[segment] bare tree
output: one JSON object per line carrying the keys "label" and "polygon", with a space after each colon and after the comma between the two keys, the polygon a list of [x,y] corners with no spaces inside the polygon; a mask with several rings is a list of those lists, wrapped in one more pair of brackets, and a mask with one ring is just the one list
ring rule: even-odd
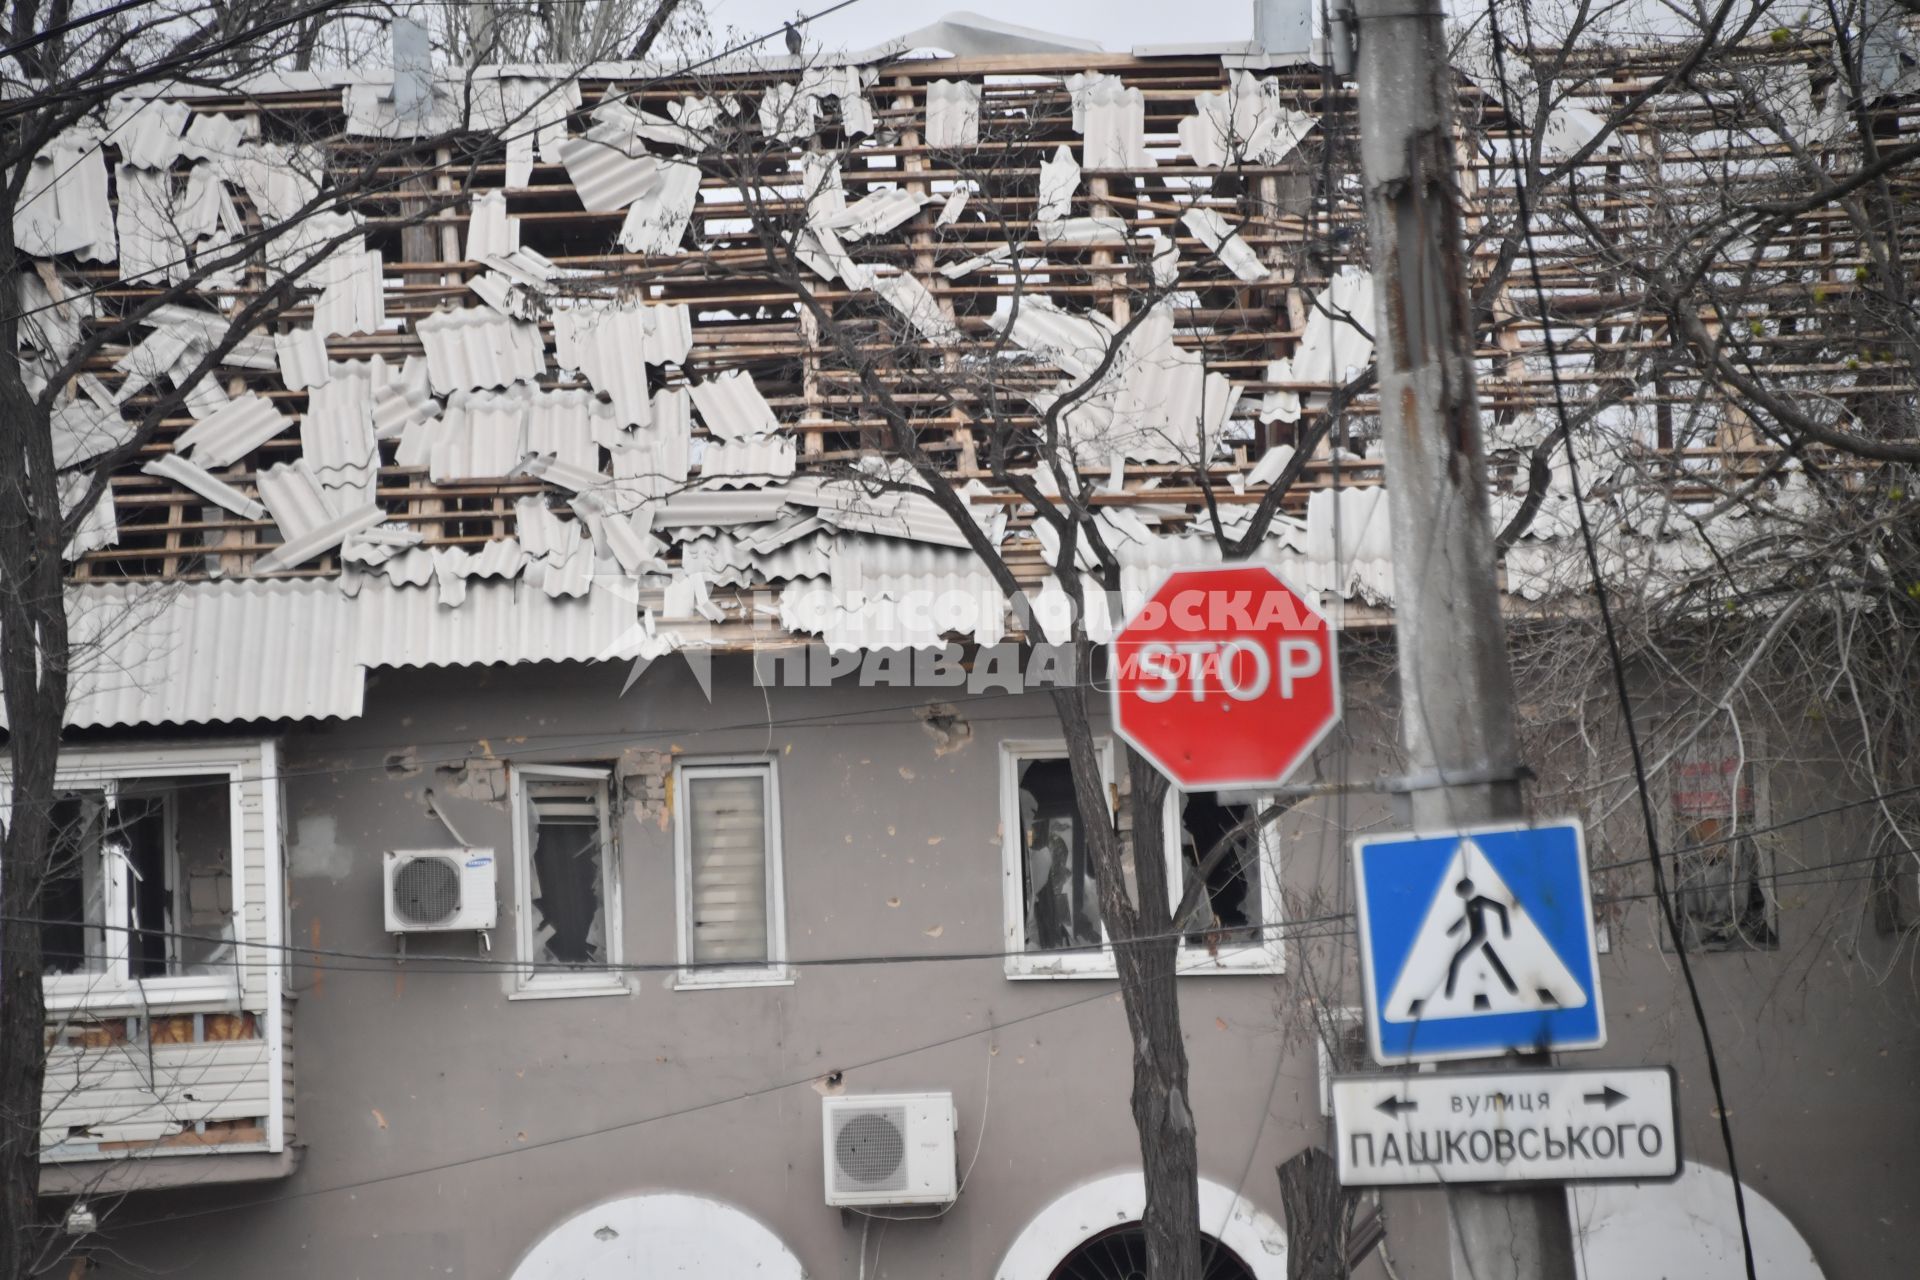
{"label": "bare tree", "polygon": [[[69,576],[116,539],[113,478],[146,463],[208,502],[251,519],[266,514],[258,501],[196,461],[151,446],[185,414],[198,423],[237,406],[257,408],[275,433],[286,422],[244,384],[246,370],[277,367],[273,330],[297,314],[324,348],[321,311],[345,334],[379,326],[356,299],[379,295],[379,253],[367,251],[367,217],[384,218],[395,237],[465,199],[455,186],[402,200],[386,166],[440,154],[439,166],[469,169],[544,108],[537,94],[508,103],[485,83],[415,105],[419,118],[386,127],[394,141],[343,147],[323,120],[277,119],[271,134],[218,111],[194,112],[185,100],[198,89],[244,96],[250,83],[334,49],[359,49],[383,40],[377,28],[331,2],[119,7],[87,14],[25,0],[9,9],[5,56],[12,91],[0,105],[0,352],[0,549],[0,679],[5,685],[9,806],[0,884],[7,963],[0,978],[0,1277],[36,1275],[59,1256],[60,1235],[37,1210],[42,1089],[48,1041],[42,983],[41,901],[63,855],[56,773],[75,675],[103,620],[70,618],[63,593]],[[374,102],[368,110],[396,115],[411,108]]]}
{"label": "bare tree", "polygon": [[[1197,1202],[1197,1144],[1178,996],[1182,936],[1213,929],[1209,878],[1287,805],[1259,809],[1184,862],[1184,882],[1172,884],[1163,823],[1170,781],[1128,746],[1113,773],[1105,765],[1101,645],[1121,623],[1123,587],[1138,590],[1139,553],[1157,537],[1138,516],[1100,500],[1120,459],[1151,460],[1206,490],[1211,510],[1188,543],[1195,558],[1258,555],[1306,458],[1288,451],[1247,506],[1211,492],[1217,470],[1263,445],[1249,421],[1233,415],[1240,392],[1226,372],[1262,349],[1269,314],[1247,295],[1272,269],[1238,233],[1241,222],[1300,225],[1279,203],[1276,181],[1243,182],[1234,170],[1291,156],[1311,122],[1251,81],[1235,83],[1233,105],[1205,124],[1225,159],[1220,177],[1166,186],[1094,171],[1137,167],[1137,159],[1089,156],[1085,171],[1059,139],[1072,105],[1056,88],[998,100],[988,109],[964,86],[939,110],[903,89],[862,120],[855,108],[822,101],[859,68],[802,67],[798,94],[776,88],[751,108],[737,81],[716,78],[704,88],[716,108],[686,149],[738,199],[751,253],[711,253],[709,270],[790,296],[822,362],[821,402],[846,406],[848,453],[814,448],[816,467],[884,504],[904,498],[942,511],[1036,641],[1050,638],[1069,647],[1076,679],[1051,691],[1098,896],[1098,924],[1113,950],[1133,1051],[1132,1107],[1146,1181],[1145,1234],[1151,1276],[1198,1277],[1205,1249]],[[1051,626],[1034,613],[1035,588],[1002,544],[992,512],[976,503],[983,482],[1031,521],[1048,555],[1043,591],[1063,606]],[[840,190],[839,168],[859,164],[873,143],[899,153],[897,184],[856,201]],[[1364,330],[1343,292],[1323,289],[1316,301],[1328,359],[1335,329],[1365,346]],[[949,282],[980,273],[1003,301],[989,314],[927,288],[937,270]],[[907,255],[866,239],[912,216],[927,206]],[[1251,189],[1246,213],[1223,215],[1215,197]],[[1365,385],[1354,383],[1322,415],[1323,428]],[[1205,258],[1181,262],[1178,240],[1196,235]],[[1089,93],[1120,92],[1118,80],[1087,75]]]}

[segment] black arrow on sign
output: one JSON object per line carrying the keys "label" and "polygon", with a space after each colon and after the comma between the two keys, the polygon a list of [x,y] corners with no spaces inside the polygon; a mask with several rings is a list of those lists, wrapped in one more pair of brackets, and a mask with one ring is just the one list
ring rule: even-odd
{"label": "black arrow on sign", "polygon": [[1376,1109],[1386,1114],[1391,1118],[1396,1118],[1401,1114],[1418,1109],[1418,1103],[1411,1100],[1390,1097],[1376,1105]]}
{"label": "black arrow on sign", "polygon": [[1609,1110],[1620,1103],[1626,1101],[1629,1096],[1607,1084],[1599,1093],[1591,1093],[1584,1095],[1584,1101],[1594,1104],[1600,1104]]}

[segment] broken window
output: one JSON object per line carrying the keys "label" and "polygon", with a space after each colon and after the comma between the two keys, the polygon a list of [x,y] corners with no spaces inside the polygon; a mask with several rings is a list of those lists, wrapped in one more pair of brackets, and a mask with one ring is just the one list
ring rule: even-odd
{"label": "broken window", "polygon": [[98,983],[199,976],[232,976],[234,961],[232,874],[233,801],[231,779],[218,775],[129,777],[58,794],[51,817],[51,859],[41,905],[43,958],[48,976],[93,975]]}
{"label": "broken window", "polygon": [[1064,758],[1021,759],[1017,765],[1019,819],[1025,911],[1025,947],[1029,952],[1098,945],[1103,941],[1096,882],[1088,857],[1086,836],[1075,799],[1069,761]]}
{"label": "broken window", "polygon": [[1671,799],[1675,822],[1672,885],[1675,910],[1682,932],[1681,944],[1696,951],[1766,949],[1777,946],[1776,906],[1771,890],[1771,850],[1752,834],[1758,824],[1758,768],[1734,743],[1704,734],[1673,765]]}
{"label": "broken window", "polygon": [[1695,950],[1771,949],[1778,941],[1766,854],[1754,836],[1740,832],[1753,826],[1750,815],[1736,829],[1729,819],[1707,818],[1687,828],[1677,852],[1673,891],[1686,946]]}
{"label": "broken window", "polygon": [[[1003,748],[1003,818],[1009,976],[1088,976],[1112,974],[1113,960],[1103,928],[1095,874],[1064,746],[1046,743],[1007,743]],[[1278,971],[1283,961],[1281,938],[1267,926],[1277,918],[1277,849],[1270,822],[1261,822],[1271,801],[1250,792],[1184,794],[1169,792],[1163,832],[1170,909],[1178,909],[1192,886],[1201,885],[1193,902],[1174,922],[1183,939],[1182,971]],[[1122,872],[1130,887],[1134,884],[1131,840],[1122,842]],[[1100,744],[1103,773],[1110,781],[1112,764],[1106,744]]]}
{"label": "broken window", "polygon": [[683,983],[786,981],[777,788],[772,764],[754,762],[739,764],[681,764],[676,770],[676,792],[680,814],[676,835],[681,914],[680,949]]}
{"label": "broken window", "polygon": [[1188,944],[1213,950],[1262,942],[1263,911],[1262,840],[1257,804],[1228,802],[1213,793],[1192,793],[1181,798],[1180,851],[1182,873],[1175,881],[1183,898],[1197,880],[1204,880],[1204,889],[1191,912],[1178,923]]}
{"label": "broken window", "polygon": [[521,956],[530,966],[521,972],[521,991],[626,990],[613,968],[619,961],[615,846],[611,826],[610,770],[564,766],[515,766],[516,798],[522,815],[516,852],[517,922]]}
{"label": "broken window", "polygon": [[57,798],[51,815],[50,860],[41,900],[43,965],[47,974],[105,973],[111,961],[104,924],[119,914],[108,905],[109,872],[103,857],[107,799],[104,791],[65,792]]}

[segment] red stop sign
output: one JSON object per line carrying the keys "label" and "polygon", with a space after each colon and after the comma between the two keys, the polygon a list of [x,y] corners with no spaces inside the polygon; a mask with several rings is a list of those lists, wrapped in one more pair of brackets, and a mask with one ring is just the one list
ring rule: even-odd
{"label": "red stop sign", "polygon": [[1328,619],[1269,567],[1249,563],[1171,572],[1114,639],[1111,656],[1112,712],[1117,732],[1185,790],[1254,789],[1281,783],[1301,764],[1339,718],[1337,647]]}

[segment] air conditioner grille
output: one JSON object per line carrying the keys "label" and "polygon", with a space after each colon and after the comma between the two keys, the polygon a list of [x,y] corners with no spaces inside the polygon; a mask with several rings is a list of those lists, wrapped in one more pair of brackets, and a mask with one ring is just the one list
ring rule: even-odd
{"label": "air conditioner grille", "polygon": [[907,1183],[904,1135],[906,1120],[905,1109],[895,1107],[852,1112],[840,1118],[835,1133],[835,1166],[848,1183],[863,1191],[905,1190]]}
{"label": "air conditioner grille", "polygon": [[425,925],[437,924],[454,916],[461,908],[461,878],[459,870],[449,858],[421,857],[406,862],[395,871],[393,892],[395,911],[410,923]]}

